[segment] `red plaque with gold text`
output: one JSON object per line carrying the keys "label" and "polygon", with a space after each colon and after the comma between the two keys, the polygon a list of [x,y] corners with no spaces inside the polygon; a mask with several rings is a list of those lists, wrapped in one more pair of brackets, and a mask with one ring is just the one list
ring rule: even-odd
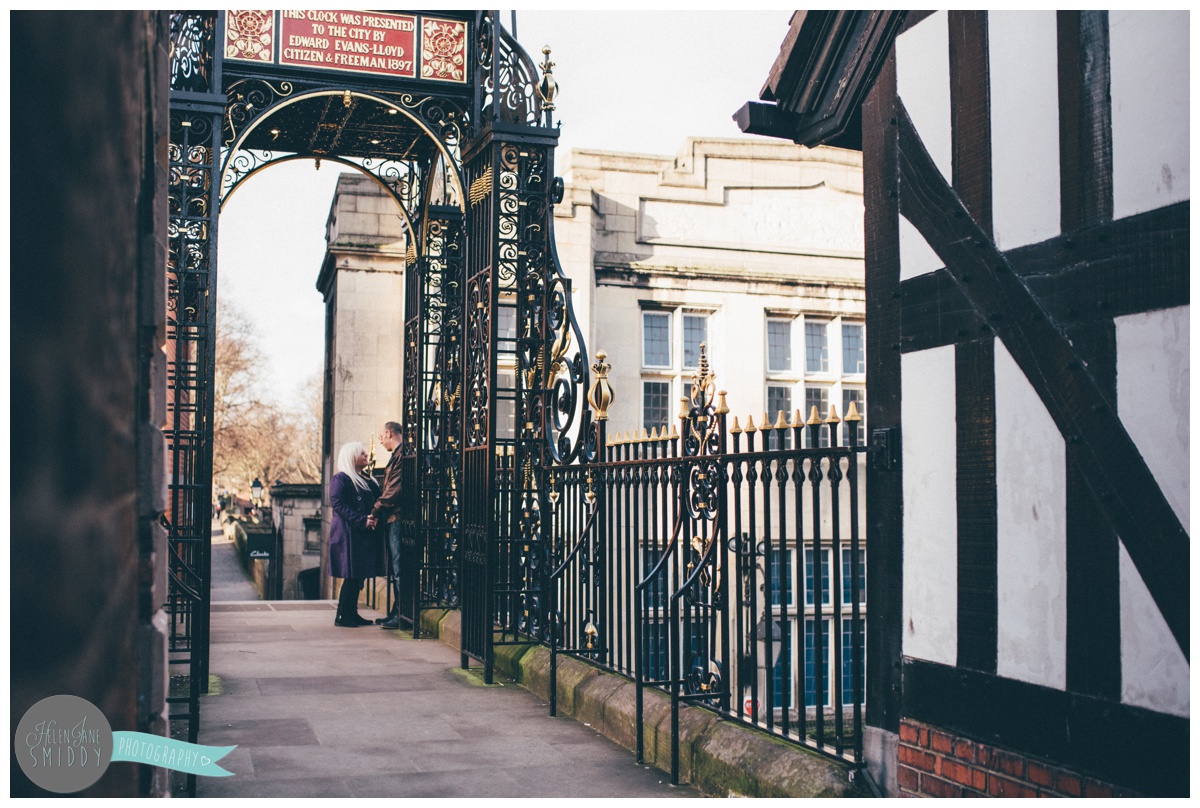
{"label": "red plaque with gold text", "polygon": [[278,64],[319,68],[412,78],[417,77],[417,56],[416,51],[417,17],[376,12],[301,10],[280,12]]}

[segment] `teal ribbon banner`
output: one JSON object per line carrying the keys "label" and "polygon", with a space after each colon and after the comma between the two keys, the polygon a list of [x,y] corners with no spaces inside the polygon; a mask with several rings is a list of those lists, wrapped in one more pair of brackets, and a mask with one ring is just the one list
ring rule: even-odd
{"label": "teal ribbon banner", "polygon": [[113,731],[114,750],[111,761],[129,761],[157,766],[196,775],[219,777],[230,776],[234,774],[215,764],[237,746],[217,747],[201,745],[136,731]]}

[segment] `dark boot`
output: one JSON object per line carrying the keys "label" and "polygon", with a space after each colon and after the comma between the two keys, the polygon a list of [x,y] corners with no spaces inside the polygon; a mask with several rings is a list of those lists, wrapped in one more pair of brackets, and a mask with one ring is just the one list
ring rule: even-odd
{"label": "dark boot", "polygon": [[340,627],[358,627],[369,623],[357,617],[357,598],[362,585],[360,580],[346,578],[343,582],[339,597],[337,611],[334,625]]}

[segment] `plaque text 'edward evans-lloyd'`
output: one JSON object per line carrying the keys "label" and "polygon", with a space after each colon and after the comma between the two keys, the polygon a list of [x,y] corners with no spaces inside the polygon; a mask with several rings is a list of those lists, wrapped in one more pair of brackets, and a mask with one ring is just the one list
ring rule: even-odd
{"label": "plaque text 'edward evans-lloyd'", "polygon": [[226,21],[225,56],[230,59],[263,63],[465,83],[466,78],[466,23],[459,21],[375,12],[323,10],[257,11],[227,11]]}

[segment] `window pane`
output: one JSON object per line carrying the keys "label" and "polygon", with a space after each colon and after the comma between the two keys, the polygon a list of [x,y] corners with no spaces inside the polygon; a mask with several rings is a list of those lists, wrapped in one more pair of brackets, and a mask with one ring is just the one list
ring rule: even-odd
{"label": "window pane", "polygon": [[805,327],[806,349],[806,371],[810,373],[828,372],[828,352],[827,323],[821,322],[806,322]]}
{"label": "window pane", "polygon": [[[819,416],[823,421],[828,415],[828,387],[820,386],[805,386],[805,420],[807,420],[813,407],[816,406]],[[829,447],[829,429],[827,425],[822,425],[819,429],[819,447]]]}
{"label": "window pane", "polygon": [[767,320],[768,355],[768,371],[788,371],[792,370],[791,349],[791,322],[780,320]]}
{"label": "window pane", "polygon": [[[853,624],[851,620],[847,619],[842,622],[842,669],[841,673],[842,689],[842,704],[847,705],[853,705],[853,666],[855,657],[861,656],[865,631],[860,631],[858,644],[853,642]],[[860,681],[860,687],[864,687],[859,696],[865,701],[865,675]]]}
{"label": "window pane", "polygon": [[643,426],[647,431],[657,427],[660,431],[665,428],[670,417],[669,400],[670,382],[644,382],[643,417]]}
{"label": "window pane", "polygon": [[[789,629],[793,625],[792,621],[776,621],[780,634],[779,649],[772,648],[765,653],[774,654],[778,649],[778,660],[774,666],[772,680],[771,705],[774,709],[791,708],[795,706],[794,688],[792,684],[795,680],[795,660],[791,652],[791,633]],[[786,685],[783,677],[785,660],[787,660],[788,674]]]}
{"label": "window pane", "polygon": [[[811,606],[814,602],[815,586],[813,564],[813,549],[809,546],[805,551],[805,604]],[[822,586],[821,601],[822,605],[829,605],[831,601],[830,583],[829,579],[831,554],[829,549],[825,548],[822,551],[821,588]]]}
{"label": "window pane", "polygon": [[[852,564],[852,554],[849,548],[845,548],[841,555],[842,577],[842,604],[847,605],[852,605],[852,591],[851,587],[853,575]],[[858,552],[858,567],[857,574],[859,585],[859,603],[866,603],[866,556],[865,549],[860,548]]]}
{"label": "window pane", "polygon": [[671,365],[670,352],[670,314],[643,313],[643,365],[653,367],[667,367]]}
{"label": "window pane", "polygon": [[498,305],[496,310],[497,318],[497,335],[499,340],[511,341],[516,339],[516,311],[515,306]]}
{"label": "window pane", "polygon": [[785,557],[787,562],[781,562],[780,550],[771,550],[771,605],[776,606],[781,605],[781,596],[785,601],[787,606],[793,606],[792,591],[792,566],[794,562],[794,551],[788,549]]}
{"label": "window pane", "polygon": [[[817,678],[818,672],[815,664],[816,652],[815,621],[811,618],[805,620],[804,668],[805,690],[805,705],[809,706],[817,704]],[[820,673],[822,677],[822,688],[824,692],[823,704],[827,706],[830,702],[830,695],[829,666],[830,654],[829,619],[822,619],[821,623],[822,627],[822,663]]]}
{"label": "window pane", "polygon": [[707,317],[702,315],[685,315],[683,319],[684,337],[684,350],[683,367],[689,369],[697,368],[699,364],[700,345],[707,342]]}
{"label": "window pane", "polygon": [[[670,563],[668,560],[650,582],[644,590],[645,596],[644,604],[648,608],[665,608],[667,604],[667,589],[671,572]],[[654,568],[666,551],[666,548],[644,547],[642,548],[643,556],[643,569],[640,577],[644,579]]]}
{"label": "window pane", "polygon": [[858,324],[843,324],[842,329],[843,361],[843,374],[865,374],[865,346],[863,334],[863,326]]}
{"label": "window pane", "polygon": [[516,394],[514,389],[517,383],[515,372],[510,369],[499,369],[497,372],[495,414],[496,439],[510,440],[515,437],[516,413]]}
{"label": "window pane", "polygon": [[[844,388],[843,391],[841,415],[844,419],[849,410],[850,403],[854,402],[859,415],[863,418],[858,422],[857,435],[857,445],[861,446],[865,445],[866,423],[865,391],[860,388]],[[849,424],[843,421],[842,428],[842,444],[849,446]]]}
{"label": "window pane", "polygon": [[644,642],[643,670],[648,678],[663,680],[669,676],[669,635],[666,623],[656,622],[650,622],[644,625],[643,644]]}
{"label": "window pane", "polygon": [[[783,412],[786,420],[790,420],[792,408],[791,397],[791,390],[790,386],[768,385],[767,392],[766,412],[773,423],[777,420],[779,413]],[[788,429],[771,433],[763,433],[766,435],[775,434],[783,438],[783,448],[791,448],[792,440],[792,431]],[[764,448],[778,448],[778,436],[772,441],[773,447],[769,447],[764,444]]]}

